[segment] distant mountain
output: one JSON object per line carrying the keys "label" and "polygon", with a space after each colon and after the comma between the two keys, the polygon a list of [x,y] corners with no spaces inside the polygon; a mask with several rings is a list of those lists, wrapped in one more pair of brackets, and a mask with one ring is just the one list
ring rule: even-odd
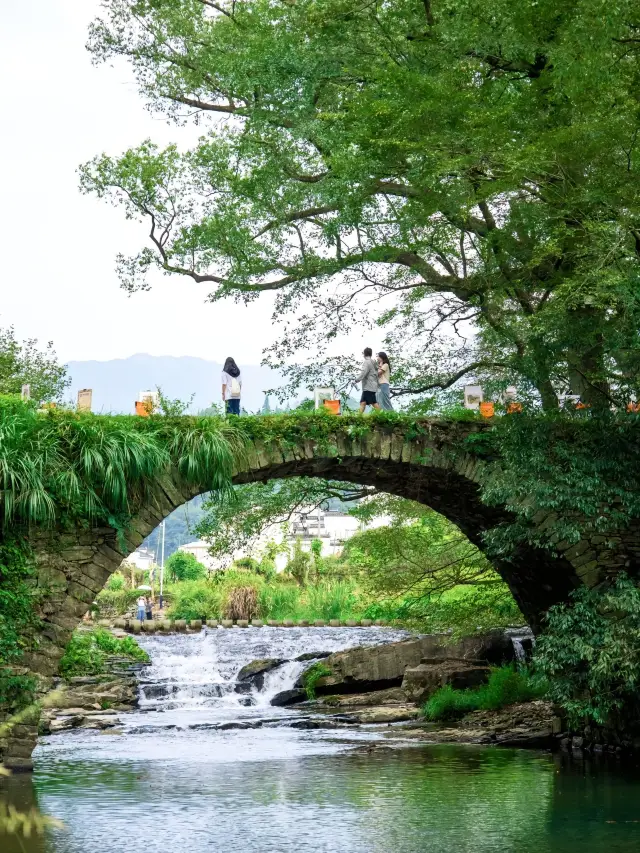
{"label": "distant mountain", "polygon": [[[222,364],[189,356],[178,357],[137,354],[124,359],[117,359],[106,361],[70,361],[68,367],[72,382],[70,393],[74,402],[79,389],[89,388],[93,390],[93,411],[97,413],[133,413],[135,401],[142,390],[153,390],[159,385],[166,397],[188,401],[193,392],[196,393],[190,412],[194,413],[221,401],[221,378]],[[268,388],[277,386],[280,381],[278,374],[267,367],[240,364],[243,382],[242,405],[248,412],[260,411],[264,401],[264,393]]]}

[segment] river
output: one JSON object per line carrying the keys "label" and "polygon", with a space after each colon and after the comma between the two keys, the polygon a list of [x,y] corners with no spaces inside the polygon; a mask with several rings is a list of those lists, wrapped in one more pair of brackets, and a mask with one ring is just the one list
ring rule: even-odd
{"label": "river", "polygon": [[291,853],[307,849],[319,853],[602,853],[636,853],[640,847],[640,771],[610,759],[584,762],[537,752],[465,746],[409,746],[367,753],[366,746],[383,738],[385,727],[308,730],[290,727],[308,712],[271,707],[270,696],[291,686],[304,664],[293,662],[269,674],[263,692],[248,696],[234,693],[236,673],[251,659],[273,657],[292,659],[304,653],[396,640],[403,634],[386,629],[263,629],[207,630],[198,635],[141,638],[153,662],[144,672],[139,710],[123,716],[123,727],[114,733],[77,730],[43,739],[37,749],[34,777],[14,777],[5,783],[5,792],[18,807],[34,805],[63,822],[63,829],[50,830],[46,838],[0,839],[1,853],[118,853],[131,848],[148,853],[228,853]]}

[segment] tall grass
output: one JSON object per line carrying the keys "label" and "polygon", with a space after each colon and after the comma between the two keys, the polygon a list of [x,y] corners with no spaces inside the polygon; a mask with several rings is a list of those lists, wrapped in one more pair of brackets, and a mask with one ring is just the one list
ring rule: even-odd
{"label": "tall grass", "polygon": [[450,721],[457,720],[474,710],[498,710],[512,704],[531,701],[542,697],[546,692],[546,685],[538,680],[532,678],[526,670],[516,668],[511,664],[493,670],[486,684],[473,689],[459,690],[447,685],[438,690],[428,699],[423,708],[424,717],[434,721]]}
{"label": "tall grass", "polygon": [[5,527],[21,522],[49,525],[61,516],[106,520],[131,511],[131,504],[143,493],[145,481],[159,476],[172,465],[186,481],[214,491],[230,491],[234,459],[243,453],[243,439],[238,431],[221,418],[105,416],[61,410],[39,413],[31,403],[0,395],[0,524]]}
{"label": "tall grass", "polygon": [[[285,619],[314,621],[319,620],[362,618],[368,602],[358,595],[357,586],[348,582],[321,582],[303,587],[281,576],[267,582],[264,577],[253,573],[238,571],[228,571],[213,579],[177,583],[167,587],[167,597],[170,602],[168,614],[171,618],[190,619],[220,619],[236,613],[239,597],[246,601],[248,588],[254,590],[257,609],[252,615],[279,621]],[[99,603],[108,595],[104,592],[99,595]]]}

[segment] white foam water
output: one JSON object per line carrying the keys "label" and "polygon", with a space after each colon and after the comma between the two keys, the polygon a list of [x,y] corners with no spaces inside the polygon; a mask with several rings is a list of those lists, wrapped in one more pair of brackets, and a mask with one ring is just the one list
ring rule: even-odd
{"label": "white foam water", "polygon": [[[230,711],[235,708],[240,713],[246,713],[248,707],[265,709],[278,692],[292,689],[303,670],[310,665],[311,660],[297,661],[298,656],[330,652],[362,645],[374,645],[396,641],[407,637],[407,632],[385,628],[265,628],[203,629],[199,634],[140,637],[140,644],[151,657],[151,665],[145,669],[140,680],[140,711],[147,712],[223,710]],[[265,674],[263,689],[252,688],[249,692],[236,692],[237,676],[242,667],[255,659],[280,659],[286,662]]]}

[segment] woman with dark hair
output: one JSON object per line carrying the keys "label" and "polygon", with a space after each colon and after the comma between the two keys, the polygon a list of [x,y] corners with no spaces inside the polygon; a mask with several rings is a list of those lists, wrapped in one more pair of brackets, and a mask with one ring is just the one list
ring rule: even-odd
{"label": "woman with dark hair", "polygon": [[377,399],[381,409],[391,411],[393,410],[390,397],[390,363],[386,352],[379,352],[377,357],[378,367],[378,377],[379,383],[377,395]]}
{"label": "woman with dark hair", "polygon": [[226,410],[227,414],[240,415],[240,401],[242,385],[241,373],[235,361],[232,357],[228,357],[225,362],[222,374],[222,399],[226,406]]}

